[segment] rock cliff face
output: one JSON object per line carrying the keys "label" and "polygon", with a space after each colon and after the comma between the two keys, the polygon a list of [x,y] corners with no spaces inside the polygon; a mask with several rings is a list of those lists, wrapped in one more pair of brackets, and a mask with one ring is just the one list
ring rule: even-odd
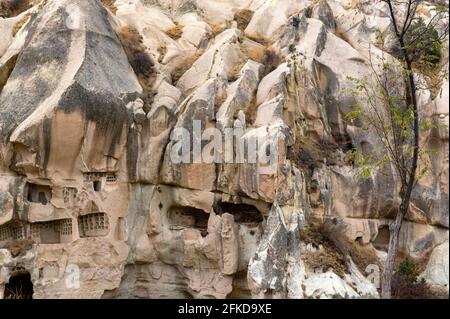
{"label": "rock cliff face", "polygon": [[[397,204],[399,184],[391,168],[373,172],[369,178],[362,179],[344,153],[353,147],[366,151],[378,147],[374,134],[345,119],[355,101],[351,77],[361,79],[371,75],[370,59],[389,54],[376,47],[369,52],[369,41],[376,38],[378,29],[389,35],[389,20],[384,6],[367,1],[247,0],[151,0],[103,1],[95,0],[46,0],[15,17],[0,19],[0,228],[0,297],[10,297],[14,279],[31,281],[33,298],[368,298],[379,297],[372,271],[382,262],[389,239],[388,227]],[[400,251],[419,259],[432,256],[423,276],[434,285],[448,290],[448,264],[439,256],[448,252],[449,217],[448,210],[448,125],[429,130],[426,147],[433,151],[431,162],[432,172],[415,187],[409,215],[401,230]],[[183,150],[174,138],[180,131],[196,138],[198,124],[203,130],[216,128],[214,142],[232,130],[243,135],[230,139],[245,147],[258,140],[265,150],[256,155],[269,161],[218,161],[228,151],[223,145],[200,143],[200,150],[210,161],[200,160],[194,148],[187,151],[188,162],[173,161]],[[448,124],[448,79],[437,96],[425,90],[419,94],[421,116]],[[312,235],[312,224],[325,229],[350,247],[349,254]],[[139,42],[131,49],[125,44],[133,31]],[[422,11],[425,18],[428,8],[425,4]]]}

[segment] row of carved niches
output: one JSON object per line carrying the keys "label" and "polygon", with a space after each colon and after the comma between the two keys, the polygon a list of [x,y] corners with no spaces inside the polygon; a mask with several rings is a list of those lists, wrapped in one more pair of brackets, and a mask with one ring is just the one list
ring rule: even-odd
{"label": "row of carved niches", "polygon": [[[186,206],[173,206],[168,211],[168,218],[171,230],[181,230],[187,228],[198,229],[204,238],[207,234],[208,221],[210,214],[200,209]],[[215,207],[216,214],[220,215],[228,213],[234,216],[234,221],[236,224],[244,226],[251,229],[260,226],[264,219],[262,213],[254,206],[246,204],[238,204],[222,202]]]}
{"label": "row of carved niches", "polygon": [[59,220],[50,221],[44,222],[39,222],[30,224],[30,235],[32,239],[35,243],[46,244],[52,244],[72,242],[73,238],[72,219],[61,219]]}
{"label": "row of carved niches", "polygon": [[[96,192],[100,192],[105,191],[114,190],[117,185],[117,177],[116,173],[94,173],[84,173],[84,183],[90,183],[92,188]],[[41,185],[28,182],[26,185],[25,195],[26,194],[26,199],[29,203],[33,203],[37,204],[46,205],[50,204],[52,197],[52,190],[50,186],[46,185]],[[63,195],[64,203],[69,204],[73,204],[76,200],[78,192],[77,188],[71,187],[65,187],[63,190]]]}
{"label": "row of carved niches", "polygon": [[104,236],[108,235],[110,227],[109,224],[109,219],[106,213],[94,213],[92,214],[84,215],[78,217],[78,221],[79,233],[80,237],[97,237]]}
{"label": "row of carved niches", "polygon": [[[37,244],[50,244],[69,243],[74,240],[73,220],[69,218],[55,220],[31,223],[19,221],[13,221],[0,226],[0,244],[4,244],[25,239],[30,239]],[[90,237],[100,237],[107,236],[110,231],[110,225],[108,215],[104,213],[93,213],[84,215],[78,217],[78,233],[81,238]]]}
{"label": "row of carved niches", "polygon": [[0,243],[3,242],[17,240],[24,239],[25,237],[25,230],[22,224],[14,221],[12,221],[0,226]]}
{"label": "row of carved niches", "polygon": [[87,172],[89,173],[84,173],[84,182],[87,183],[91,183],[92,187],[95,192],[100,192],[112,190],[117,186],[117,177],[116,173],[112,172]]}

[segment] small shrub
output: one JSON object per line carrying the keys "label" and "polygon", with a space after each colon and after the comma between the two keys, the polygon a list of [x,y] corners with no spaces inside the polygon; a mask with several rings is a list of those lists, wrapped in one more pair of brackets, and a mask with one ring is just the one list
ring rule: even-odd
{"label": "small shrub", "polygon": [[432,25],[427,26],[421,17],[415,22],[413,23],[405,37],[406,45],[408,54],[413,62],[413,67],[419,71],[424,77],[433,99],[439,94],[445,74],[440,73],[446,61],[443,61],[442,56],[442,49],[443,45],[440,39],[439,33]]}
{"label": "small shrub", "polygon": [[441,51],[442,45],[439,39],[439,33],[433,26],[428,27],[421,17],[417,21],[412,24],[406,35],[406,49],[412,61],[415,61],[418,66],[432,66],[437,64],[441,59]]}
{"label": "small shrub", "polygon": [[33,6],[33,1],[27,0],[1,0],[0,5],[0,17],[7,18],[13,17],[18,15],[24,11],[28,9]]}
{"label": "small shrub", "polygon": [[406,257],[400,264],[392,279],[392,297],[395,299],[429,299],[435,297],[429,286],[423,278],[419,280],[420,271],[418,266],[410,257]]}
{"label": "small shrub", "polygon": [[415,279],[416,278],[420,275],[420,270],[419,272],[418,266],[408,255],[400,264],[396,273],[397,275],[411,278]]}

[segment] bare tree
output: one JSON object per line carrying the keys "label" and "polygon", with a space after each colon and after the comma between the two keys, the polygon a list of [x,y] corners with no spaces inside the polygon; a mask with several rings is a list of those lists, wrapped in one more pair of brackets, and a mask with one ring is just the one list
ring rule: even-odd
{"label": "bare tree", "polygon": [[356,164],[366,168],[365,174],[370,174],[368,170],[371,165],[375,164],[381,167],[388,164],[394,167],[401,183],[399,192],[400,204],[396,211],[395,218],[390,225],[390,237],[387,256],[381,280],[381,297],[387,299],[391,298],[391,284],[398,247],[399,234],[403,221],[409,210],[412,192],[420,176],[424,174],[427,168],[419,168],[419,158],[423,150],[420,139],[421,128],[426,127],[430,128],[432,124],[425,119],[420,118],[417,94],[421,88],[418,84],[415,74],[418,70],[430,67],[436,68],[440,58],[440,51],[443,40],[448,39],[448,9],[439,5],[435,5],[432,16],[426,24],[418,15],[418,10],[423,1],[417,0],[396,1],[392,0],[380,0],[387,4],[394,38],[394,44],[390,49],[391,53],[396,56],[401,65],[399,70],[381,56],[381,70],[375,70],[371,60],[372,69],[376,85],[369,85],[362,80],[355,80],[358,94],[365,97],[364,101],[365,107],[356,106],[354,111],[347,115],[349,119],[363,118],[365,123],[372,128],[381,141],[382,149],[377,156],[365,154],[359,154],[354,150],[352,154]]}

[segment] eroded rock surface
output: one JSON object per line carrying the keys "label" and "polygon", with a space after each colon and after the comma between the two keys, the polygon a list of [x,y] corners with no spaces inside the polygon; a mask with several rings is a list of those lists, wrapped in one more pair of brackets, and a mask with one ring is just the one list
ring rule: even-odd
{"label": "eroded rock surface", "polygon": [[[388,228],[398,201],[398,182],[391,168],[375,170],[369,178],[361,179],[344,154],[352,147],[367,151],[379,146],[374,134],[345,119],[356,102],[350,77],[361,79],[370,75],[368,41],[376,38],[377,28],[389,35],[384,5],[365,2],[357,9],[352,1],[183,0],[169,1],[117,0],[114,4],[117,10],[106,10],[99,0],[49,0],[28,10],[29,20],[15,35],[11,29],[24,15],[0,20],[0,33],[8,35],[0,40],[0,297],[11,298],[13,279],[31,281],[34,298],[378,298],[376,283],[369,275],[375,265],[352,260],[349,256],[308,242],[301,231],[311,223],[333,222],[342,226],[344,238],[356,248],[384,255],[389,239]],[[431,129],[426,147],[433,151],[432,172],[415,187],[410,213],[400,233],[400,252],[421,258],[434,251],[423,275],[431,284],[448,288],[448,79],[436,97],[421,91],[420,108],[426,116],[443,124]],[[173,156],[181,151],[175,138],[182,128],[190,136],[197,136],[197,123],[203,129],[217,128],[223,137],[230,128],[243,133],[237,139],[237,144],[247,146],[257,139],[268,149],[277,148],[273,165],[256,161],[216,161],[216,156],[225,156],[227,151],[222,144],[212,153],[211,144],[199,143],[211,161],[204,162],[192,148],[188,151],[189,162],[175,162]],[[117,34],[127,27],[136,30],[146,51],[127,56]],[[326,254],[338,259],[335,264],[323,270],[314,263]],[[140,73],[147,63],[142,53],[151,60],[152,82],[143,82]],[[374,59],[378,59],[383,51],[373,48]],[[257,154],[258,159],[267,157],[266,150]],[[440,259],[447,252],[447,265]]]}

